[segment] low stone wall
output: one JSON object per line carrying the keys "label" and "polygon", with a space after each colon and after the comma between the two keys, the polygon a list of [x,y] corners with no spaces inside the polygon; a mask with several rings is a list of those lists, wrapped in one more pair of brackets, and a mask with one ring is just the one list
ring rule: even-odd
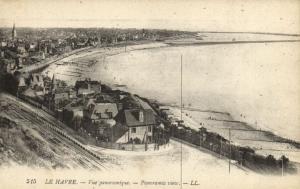
{"label": "low stone wall", "polygon": [[[120,150],[129,151],[146,151],[146,145],[144,144],[124,144],[120,143],[102,142],[96,142],[96,146],[102,147],[104,148]],[[147,144],[147,150],[155,150],[156,144],[152,143],[151,144]]]}

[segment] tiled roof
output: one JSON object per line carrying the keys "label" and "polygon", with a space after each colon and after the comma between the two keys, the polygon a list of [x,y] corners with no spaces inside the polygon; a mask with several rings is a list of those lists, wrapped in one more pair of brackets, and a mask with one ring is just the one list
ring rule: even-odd
{"label": "tiled roof", "polygon": [[[153,112],[150,110],[143,110],[135,109],[133,110],[124,110],[125,122],[125,123],[128,127],[137,126],[141,126],[152,125],[156,124],[155,118]],[[142,111],[143,111],[144,116],[143,114],[144,119],[143,122],[140,122],[139,119],[139,112]]]}
{"label": "tiled roof", "polygon": [[135,101],[139,103],[142,108],[146,110],[152,110],[152,109],[149,104],[140,98],[138,97],[133,95],[132,97]]}
{"label": "tiled roof", "polygon": [[91,119],[109,119],[109,112],[113,113],[112,114],[112,118],[113,118],[117,115],[118,111],[117,106],[115,103],[97,103],[92,106],[91,114],[90,115]]}

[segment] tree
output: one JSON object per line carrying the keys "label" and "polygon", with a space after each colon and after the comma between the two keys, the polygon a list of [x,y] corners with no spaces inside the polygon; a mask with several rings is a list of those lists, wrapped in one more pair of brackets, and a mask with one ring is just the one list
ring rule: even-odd
{"label": "tree", "polygon": [[14,95],[17,93],[18,86],[18,82],[17,78],[12,75],[13,74],[5,73],[1,73],[0,76],[0,91],[5,91]]}
{"label": "tree", "polygon": [[281,168],[283,163],[283,167],[287,167],[288,162],[289,164],[289,159],[283,155],[284,156],[281,156],[280,160],[279,158],[280,162],[280,166]]}
{"label": "tree", "polygon": [[267,165],[272,166],[274,166],[275,168],[276,164],[276,160],[273,155],[269,155],[266,157],[266,161]]}

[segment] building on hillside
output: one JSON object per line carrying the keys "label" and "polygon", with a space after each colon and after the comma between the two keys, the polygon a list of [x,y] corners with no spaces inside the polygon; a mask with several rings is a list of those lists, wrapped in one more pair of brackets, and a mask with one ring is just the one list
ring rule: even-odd
{"label": "building on hillside", "polygon": [[41,87],[37,87],[34,91],[36,96],[43,96],[47,93],[45,93],[45,89]]}
{"label": "building on hillside", "polygon": [[17,45],[17,49],[16,49],[18,54],[25,54],[27,52],[25,48],[25,44],[19,44]]}
{"label": "building on hillside", "polygon": [[33,88],[40,87],[44,88],[44,82],[43,78],[41,74],[39,74],[35,73],[31,75],[30,80],[30,87]]}
{"label": "building on hillside", "polygon": [[77,97],[76,92],[72,87],[68,87],[64,82],[56,79],[54,74],[51,81],[51,83],[47,82],[47,84],[46,88],[49,89],[48,98],[47,100],[52,109],[56,110],[61,109],[72,101],[76,99]]}
{"label": "building on hillside", "polygon": [[21,76],[19,79],[18,88],[18,93],[20,93],[24,91],[25,89],[26,91],[27,86],[25,82],[25,78]]}
{"label": "building on hillside", "polygon": [[69,99],[76,99],[77,98],[77,94],[75,89],[71,88],[68,88]]}
{"label": "building on hillside", "polygon": [[[112,142],[115,138],[119,138],[117,137],[112,136],[114,135],[119,134],[120,131],[116,126],[117,123],[115,119],[119,112],[118,109],[117,104],[113,102],[105,101],[97,101],[97,99],[90,99],[85,103],[83,111],[83,126],[85,130],[93,136],[95,136],[97,140],[99,140],[107,142]],[[120,134],[121,136],[124,132]]]}
{"label": "building on hillside", "polygon": [[80,80],[76,81],[75,86],[76,92],[77,90],[77,95],[88,96],[86,95],[91,95],[99,93],[101,93],[101,82],[95,81],[93,81],[89,79],[84,79],[86,80]]}
{"label": "building on hillside", "polygon": [[104,102],[95,102],[94,100],[90,99],[87,103],[84,110],[84,117],[88,118],[93,124],[98,123],[109,120],[113,120],[116,116],[118,113],[118,109],[116,103]]}
{"label": "building on hillside", "polygon": [[153,127],[157,125],[156,120],[155,122],[155,117],[152,111],[150,110],[134,109],[136,110],[124,110],[124,118],[123,123],[127,128],[128,126],[128,131],[125,135],[125,141],[126,139],[128,143],[134,140],[138,140],[142,143],[146,143],[147,142],[151,143],[153,138],[152,139],[153,133]]}
{"label": "building on hillside", "polygon": [[149,143],[153,142],[153,129],[158,126],[158,122],[156,120],[156,114],[149,104],[140,98],[136,96],[131,95],[122,99],[123,105],[124,107],[124,111],[118,115],[117,120],[119,122],[125,127],[129,130],[121,137],[122,139],[122,143],[126,143],[130,142],[135,141],[135,143]]}
{"label": "building on hillside", "polygon": [[53,93],[52,91],[52,105],[54,106],[54,110],[57,110],[62,108],[69,103],[69,95],[68,90],[66,90],[62,88],[60,88],[56,89]]}
{"label": "building on hillside", "polygon": [[29,44],[29,48],[28,51],[31,52],[35,52],[37,47],[37,43],[36,42],[32,42]]}
{"label": "building on hillside", "polygon": [[6,47],[7,47],[7,41],[3,40],[1,40],[0,47],[3,47],[1,48]]}

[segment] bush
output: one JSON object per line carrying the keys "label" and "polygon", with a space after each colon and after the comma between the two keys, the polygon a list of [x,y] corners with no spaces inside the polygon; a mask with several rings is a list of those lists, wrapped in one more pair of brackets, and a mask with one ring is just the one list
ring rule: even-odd
{"label": "bush", "polygon": [[136,137],[137,138],[133,138],[135,139],[133,140],[135,144],[141,144],[141,140],[140,139]]}

